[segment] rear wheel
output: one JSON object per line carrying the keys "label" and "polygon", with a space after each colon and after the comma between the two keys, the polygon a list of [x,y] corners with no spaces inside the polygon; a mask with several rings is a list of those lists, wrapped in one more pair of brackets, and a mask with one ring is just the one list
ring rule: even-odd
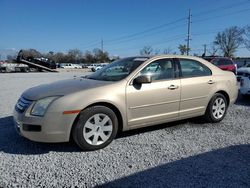
{"label": "rear wheel", "polygon": [[216,93],[212,98],[209,103],[208,105],[204,116],[207,121],[210,122],[219,122],[225,117],[227,110],[228,105],[225,96],[219,93]]}
{"label": "rear wheel", "polygon": [[117,133],[118,129],[118,121],[116,116],[114,112],[110,109],[104,106],[94,106],[83,110],[80,114],[80,116],[77,123],[76,124],[73,129],[73,138],[76,143],[84,150],[95,150],[103,148],[110,144],[115,137]]}

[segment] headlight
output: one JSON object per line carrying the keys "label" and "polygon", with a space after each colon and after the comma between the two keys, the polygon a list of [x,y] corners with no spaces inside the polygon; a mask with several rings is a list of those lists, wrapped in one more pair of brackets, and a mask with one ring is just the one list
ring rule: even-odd
{"label": "headlight", "polygon": [[32,109],[30,114],[36,116],[44,116],[45,113],[48,107],[53,101],[59,97],[60,96],[55,96],[51,97],[47,97],[39,100],[35,102],[35,103]]}

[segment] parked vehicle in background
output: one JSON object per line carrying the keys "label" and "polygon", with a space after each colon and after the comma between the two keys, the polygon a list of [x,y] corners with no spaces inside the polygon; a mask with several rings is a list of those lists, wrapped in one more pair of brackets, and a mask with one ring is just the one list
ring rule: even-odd
{"label": "parked vehicle in background", "polygon": [[250,64],[250,58],[248,57],[244,57],[246,58],[242,57],[242,58],[239,57],[232,60],[236,63],[234,64],[237,64],[237,68],[243,67],[249,64]]}
{"label": "parked vehicle in background", "polygon": [[61,68],[68,69],[80,69],[83,67],[81,65],[68,63],[69,64],[63,64],[62,63]]}
{"label": "parked vehicle in background", "polygon": [[204,59],[210,62],[216,66],[222,69],[223,70],[230,71],[234,73],[235,75],[237,72],[237,66],[233,61],[231,58],[223,57],[209,56],[205,56],[207,57],[201,57]]}
{"label": "parked vehicle in background", "polygon": [[237,80],[240,81],[240,93],[243,95],[250,95],[250,64],[249,64],[244,67],[239,68],[237,72]]}
{"label": "parked vehicle in background", "polygon": [[96,64],[91,64],[87,66],[88,69],[92,69],[95,65]]}
{"label": "parked vehicle in background", "polygon": [[57,68],[56,63],[52,60],[47,58],[41,57],[35,57],[29,54],[30,53],[25,53],[28,52],[24,50],[20,50],[17,56],[16,62],[20,64],[24,64],[28,65],[30,69],[34,69],[40,72],[44,71],[57,72],[55,69]]}
{"label": "parked vehicle in background", "polygon": [[83,67],[81,68],[88,68],[88,64],[81,64],[83,63],[79,64]]}
{"label": "parked vehicle in background", "polygon": [[1,62],[0,65],[0,72],[10,73],[11,72],[29,72],[30,70],[29,66],[24,64],[14,63]]}
{"label": "parked vehicle in background", "polygon": [[165,55],[150,57],[131,57],[117,60],[89,76],[71,79],[34,87],[27,90],[22,94],[15,107],[14,114],[14,121],[17,128],[23,136],[33,141],[48,142],[67,142],[72,137],[77,144],[84,150],[93,150],[100,149],[110,144],[117,134],[118,130],[123,131],[199,116],[203,116],[206,121],[215,123],[221,121],[225,116],[229,105],[234,103],[238,95],[238,91],[236,78],[232,72],[222,70],[210,63],[197,57]]}
{"label": "parked vehicle in background", "polygon": [[106,66],[106,65],[99,64],[93,67],[92,68],[91,70],[94,72],[99,70]]}

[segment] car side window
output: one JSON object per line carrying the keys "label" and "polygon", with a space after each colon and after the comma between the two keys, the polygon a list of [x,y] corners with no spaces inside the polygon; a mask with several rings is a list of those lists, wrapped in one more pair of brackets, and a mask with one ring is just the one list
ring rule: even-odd
{"label": "car side window", "polygon": [[140,75],[151,75],[152,77],[152,81],[159,80],[171,79],[174,78],[174,63],[172,59],[160,59],[162,60],[157,60],[151,63],[144,68],[140,73]]}
{"label": "car side window", "polygon": [[204,65],[198,62],[198,61],[187,59],[179,59],[182,73],[182,77],[186,78],[191,77],[208,76],[212,74],[210,69]]}

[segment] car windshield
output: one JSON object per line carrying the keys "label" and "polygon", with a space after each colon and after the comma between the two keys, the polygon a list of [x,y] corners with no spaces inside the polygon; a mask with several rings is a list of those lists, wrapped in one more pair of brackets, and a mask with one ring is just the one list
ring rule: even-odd
{"label": "car windshield", "polygon": [[147,57],[129,57],[131,58],[126,58],[118,60],[108,65],[94,73],[86,77],[86,78],[90,79],[108,81],[119,81],[125,78],[130,74],[139,66],[148,59],[150,59]]}

